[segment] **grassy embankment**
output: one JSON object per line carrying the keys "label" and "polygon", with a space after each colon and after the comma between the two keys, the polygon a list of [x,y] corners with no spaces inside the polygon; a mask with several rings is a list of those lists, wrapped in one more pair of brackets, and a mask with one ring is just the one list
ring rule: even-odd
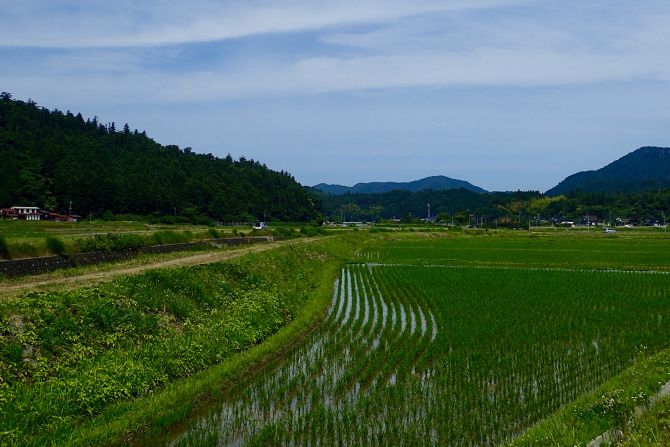
{"label": "grassy embankment", "polygon": [[322,229],[306,224],[277,225],[270,229],[262,231],[256,231],[246,227],[237,227],[229,228],[188,225],[155,225],[138,222],[88,222],[66,223],[39,221],[34,222],[0,220],[0,259],[15,259],[51,255],[65,255],[79,252],[96,251],[111,251],[127,249],[137,249],[148,246],[198,241],[216,238],[225,238],[243,236],[277,236],[284,237],[313,236],[325,233]]}
{"label": "grassy embankment", "polygon": [[143,433],[160,432],[187,416],[246,370],[263,363],[312,326],[322,315],[331,293],[332,281],[342,260],[349,258],[354,249],[353,241],[338,238],[246,256],[234,263],[155,271],[86,289],[36,294],[0,302],[0,403],[3,409],[0,419],[0,443],[10,445],[43,445],[50,442],[76,445],[123,444]]}
{"label": "grassy embankment", "polygon": [[635,421],[626,434],[621,444],[624,447],[658,447],[670,445],[670,397],[666,397],[661,400],[648,412]]}
{"label": "grassy embankment", "polygon": [[649,412],[636,420],[636,409],[645,407],[650,400],[670,378],[670,349],[666,349],[661,352],[638,361],[632,366],[587,394],[581,396],[573,402],[561,408],[555,413],[537,423],[512,443],[509,447],[554,446],[561,447],[586,446],[589,442],[605,432],[613,430],[623,433],[625,446],[665,446],[670,439],[670,427],[668,423],[668,415],[670,411],[670,399],[666,398],[652,406]]}

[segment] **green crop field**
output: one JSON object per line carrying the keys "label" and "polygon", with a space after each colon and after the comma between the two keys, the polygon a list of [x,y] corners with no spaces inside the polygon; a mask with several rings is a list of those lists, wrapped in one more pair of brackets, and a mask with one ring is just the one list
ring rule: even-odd
{"label": "green crop field", "polygon": [[[668,347],[670,338],[670,292],[669,257],[670,240],[663,237],[584,235],[523,234],[508,232],[478,236],[426,235],[386,235],[358,250],[357,261],[344,266],[334,286],[332,300],[325,322],[289,359],[230,391],[214,409],[171,440],[174,445],[227,445],[240,443],[254,445],[501,445],[515,440],[530,427],[639,362]],[[574,416],[588,426],[579,428],[586,442],[616,422],[612,415],[595,407]],[[573,433],[564,433],[568,441],[545,438],[526,445],[574,445]],[[631,398],[632,405],[644,403],[654,391],[647,386]]]}
{"label": "green crop field", "polygon": [[438,231],[348,232],[243,257],[234,262],[148,272],[81,289],[36,293],[0,300],[0,445],[207,445],[331,445],[582,446],[609,429],[631,427],[638,437],[660,434],[658,439],[670,439],[662,419],[667,403],[633,424],[630,417],[651,401],[670,378],[670,240],[664,232],[629,232],[616,234],[558,231]]}

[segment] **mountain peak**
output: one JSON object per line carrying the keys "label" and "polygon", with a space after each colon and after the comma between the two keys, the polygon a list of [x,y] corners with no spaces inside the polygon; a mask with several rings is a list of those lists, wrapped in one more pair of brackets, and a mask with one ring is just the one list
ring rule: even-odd
{"label": "mountain peak", "polygon": [[589,192],[631,192],[659,188],[670,188],[670,147],[660,147],[646,146],[638,149],[628,154],[598,170],[584,171],[571,175],[557,185],[546,192],[547,195],[558,195],[577,190]]}

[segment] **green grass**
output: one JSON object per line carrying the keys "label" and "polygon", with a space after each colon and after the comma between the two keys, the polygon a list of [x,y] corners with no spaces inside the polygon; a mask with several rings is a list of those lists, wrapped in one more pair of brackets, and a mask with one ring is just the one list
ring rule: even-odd
{"label": "green grass", "polygon": [[[65,247],[65,252],[73,252],[135,248],[143,246],[184,242],[212,238],[212,228],[204,226],[184,225],[157,225],[138,222],[78,222],[72,223],[39,221],[35,222],[23,221],[0,220],[0,237],[5,241],[4,250],[0,249],[0,258],[11,259],[60,254],[48,241],[56,239],[62,242]],[[232,228],[214,230],[219,237],[233,237]]]}
{"label": "green grass", "polygon": [[[333,266],[339,264],[330,240],[299,248],[289,247],[245,257],[235,263],[156,271],[91,288],[72,291],[36,294],[0,302],[0,400],[4,406],[0,418],[0,443],[12,445],[42,445],[47,442],[90,443],[84,439],[108,440],[116,438],[121,445],[127,432],[136,433],[153,425],[163,427],[184,416],[193,401],[230,379],[242,370],[270,355],[314,321],[323,307],[324,298],[319,291],[329,290]],[[183,407],[176,408],[171,391],[186,399]],[[220,373],[211,375],[214,364]],[[347,243],[336,242],[347,251]]]}
{"label": "green grass", "polygon": [[666,397],[660,401],[648,412],[635,421],[626,433],[621,444],[624,447],[662,447],[670,445],[670,397]]}
{"label": "green grass", "polygon": [[[137,222],[82,222],[70,223],[39,221],[35,222],[0,220],[0,259],[12,259],[91,251],[109,251],[129,249],[136,249],[147,246],[182,243],[208,239],[252,236],[272,236],[290,238],[303,236],[310,237],[328,234],[326,230],[306,224],[273,224],[271,228],[261,231],[253,230],[248,227],[223,227],[217,228],[192,225],[160,225]],[[56,246],[53,241],[60,241]]]}

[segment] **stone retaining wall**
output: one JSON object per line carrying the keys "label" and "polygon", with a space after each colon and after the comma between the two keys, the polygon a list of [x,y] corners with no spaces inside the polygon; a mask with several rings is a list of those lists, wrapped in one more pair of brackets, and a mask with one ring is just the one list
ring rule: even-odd
{"label": "stone retaining wall", "polygon": [[0,261],[0,275],[10,277],[41,274],[65,268],[126,260],[134,257],[141,253],[154,254],[159,254],[183,251],[195,248],[203,248],[215,246],[231,246],[267,242],[279,239],[271,237],[238,237],[236,238],[222,238],[196,242],[151,246],[136,250],[128,250],[108,252],[97,252],[77,253],[67,256],[50,256],[24,259]]}

